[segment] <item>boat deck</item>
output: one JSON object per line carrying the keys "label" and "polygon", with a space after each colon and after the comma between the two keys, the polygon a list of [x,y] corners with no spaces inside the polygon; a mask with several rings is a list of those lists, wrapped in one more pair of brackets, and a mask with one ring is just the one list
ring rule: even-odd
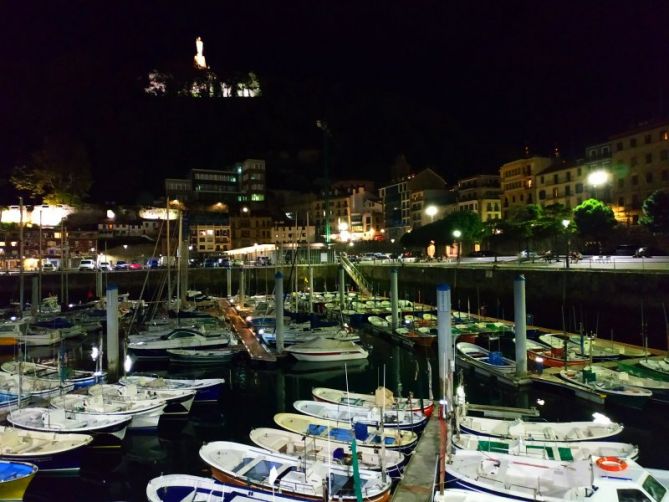
{"label": "boat deck", "polygon": [[244,346],[251,360],[269,363],[276,363],[277,359],[275,355],[271,354],[258,340],[254,332],[247,327],[246,323],[239,315],[226,299],[220,299],[219,304],[221,310],[232,327],[234,332],[238,337]]}

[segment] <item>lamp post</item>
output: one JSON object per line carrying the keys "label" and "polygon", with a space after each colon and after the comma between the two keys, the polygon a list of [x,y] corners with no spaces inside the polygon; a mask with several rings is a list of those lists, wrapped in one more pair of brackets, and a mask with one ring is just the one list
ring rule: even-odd
{"label": "lamp post", "polygon": [[434,216],[438,213],[438,208],[434,205],[428,205],[425,210],[425,214],[431,218],[431,224],[434,220]]}
{"label": "lamp post", "polygon": [[591,172],[587,177],[587,183],[593,187],[593,195],[596,200],[597,198],[597,187],[604,185],[607,183],[610,177],[610,173],[608,171],[601,169]]}
{"label": "lamp post", "polygon": [[567,247],[565,259],[565,268],[568,269],[570,268],[570,248],[571,246],[569,229],[570,221],[566,219],[562,220],[562,222],[567,238]]}
{"label": "lamp post", "polygon": [[460,239],[462,235],[461,231],[457,229],[453,230],[452,235],[455,239],[456,240],[457,250],[456,258],[458,265],[460,261],[460,251],[461,243]]}

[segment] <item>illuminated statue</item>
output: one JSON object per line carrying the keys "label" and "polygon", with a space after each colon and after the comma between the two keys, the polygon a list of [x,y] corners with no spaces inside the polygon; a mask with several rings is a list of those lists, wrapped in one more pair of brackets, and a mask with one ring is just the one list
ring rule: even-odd
{"label": "illuminated statue", "polygon": [[196,48],[197,52],[194,58],[194,64],[196,68],[201,69],[206,69],[207,67],[205,58],[203,54],[203,42],[201,37],[197,37],[196,42]]}

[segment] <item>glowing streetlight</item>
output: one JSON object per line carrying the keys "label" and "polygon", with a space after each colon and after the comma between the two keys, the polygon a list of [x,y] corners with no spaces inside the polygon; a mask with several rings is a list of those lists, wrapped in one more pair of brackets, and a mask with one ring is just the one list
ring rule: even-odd
{"label": "glowing streetlight", "polygon": [[435,205],[431,205],[425,208],[425,214],[431,218],[431,222],[433,222],[434,218],[438,211],[438,209]]}
{"label": "glowing streetlight", "polygon": [[462,232],[458,229],[454,229],[451,235],[455,238],[457,246],[457,255],[456,257],[457,259],[458,264],[460,260],[460,247],[461,249],[460,239],[462,236]]}
{"label": "glowing streetlight", "polygon": [[571,222],[567,219],[563,219],[562,224],[564,228],[567,235],[567,252],[565,258],[565,268],[568,269],[570,265],[569,262],[571,250],[570,248],[571,246],[570,235],[568,232],[568,228]]}
{"label": "glowing streetlight", "polygon": [[593,187],[593,192],[594,198],[597,198],[597,187],[604,185],[609,182],[610,174],[608,171],[601,169],[591,172],[587,177],[587,183]]}

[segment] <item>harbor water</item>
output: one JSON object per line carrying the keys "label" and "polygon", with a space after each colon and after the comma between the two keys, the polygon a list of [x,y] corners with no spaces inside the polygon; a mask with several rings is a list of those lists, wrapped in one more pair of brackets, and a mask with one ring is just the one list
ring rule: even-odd
{"label": "harbor water", "polygon": [[[197,452],[203,443],[219,440],[229,440],[249,443],[248,434],[253,427],[275,427],[273,415],[282,411],[294,411],[292,404],[297,399],[311,399],[311,388],[319,386],[345,388],[347,380],[351,391],[372,392],[382,382],[396,394],[428,398],[431,373],[434,396],[438,398],[436,351],[409,349],[364,332],[361,343],[370,351],[369,359],[348,364],[345,372],[343,363],[302,363],[285,361],[277,368],[255,366],[242,357],[230,363],[214,367],[186,370],[167,365],[135,366],[132,370],[187,378],[223,377],[227,381],[219,403],[195,404],[188,419],[162,420],[158,432],[153,434],[128,433],[121,447],[88,451],[78,475],[65,477],[38,475],[28,489],[25,500],[29,502],[57,501],[144,501],[147,481],[162,474],[181,473],[210,476]],[[466,371],[462,375],[468,399],[471,403],[540,408],[541,419],[561,421],[591,419],[594,412],[600,412],[626,426],[619,440],[636,444],[640,447],[640,464],[649,467],[669,469],[669,459],[658,446],[669,442],[669,432],[666,426],[667,408],[652,403],[642,411],[598,405],[575,397],[572,393],[535,385],[520,390],[507,387]],[[76,343],[69,340],[63,349],[69,364],[92,369],[94,364],[90,356],[92,346],[98,342],[97,336],[90,336]],[[28,360],[48,359],[56,356],[58,348],[40,348],[28,352]]]}

